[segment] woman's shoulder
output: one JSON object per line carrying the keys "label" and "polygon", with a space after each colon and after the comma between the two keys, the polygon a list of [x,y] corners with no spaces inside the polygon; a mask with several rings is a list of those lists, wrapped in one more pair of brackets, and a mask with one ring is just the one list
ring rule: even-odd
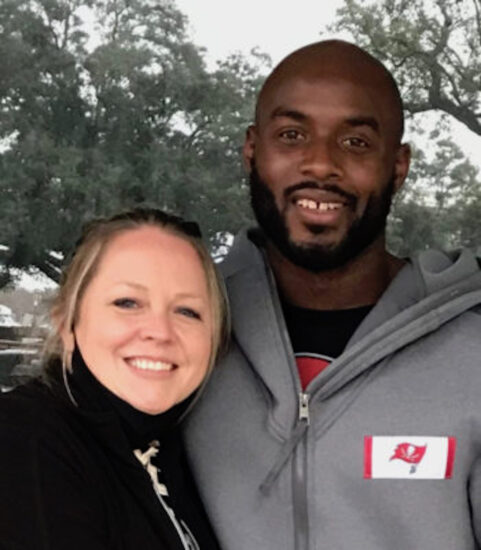
{"label": "woman's shoulder", "polygon": [[0,438],[7,433],[18,432],[19,436],[41,435],[45,431],[57,431],[67,420],[70,415],[67,406],[62,398],[55,392],[54,387],[41,378],[36,378],[28,382],[0,395]]}
{"label": "woman's shoulder", "polygon": [[89,436],[88,428],[83,429],[77,420],[79,416],[58,391],[41,380],[34,380],[0,396],[0,492],[3,504],[0,516],[0,530],[3,540],[9,541],[12,548],[47,548],[40,541],[47,531],[49,539],[48,548],[64,548],[65,544],[57,542],[73,535],[78,539],[76,549],[84,537],[93,543],[82,547],[99,547],[94,540],[99,532],[103,537],[106,503],[102,486],[102,470],[98,467],[86,441]]}
{"label": "woman's shoulder", "polygon": [[[0,396],[0,444],[3,450],[0,454],[0,469],[12,472],[29,472],[33,476],[36,470],[46,476],[46,471],[53,468],[58,476],[70,481],[82,479],[87,462],[93,469],[95,464],[94,448],[89,427],[71,404],[63,396],[59,388],[54,387],[37,378]],[[76,456],[79,461],[73,461],[71,456]],[[4,479],[4,475],[0,473],[0,478]]]}

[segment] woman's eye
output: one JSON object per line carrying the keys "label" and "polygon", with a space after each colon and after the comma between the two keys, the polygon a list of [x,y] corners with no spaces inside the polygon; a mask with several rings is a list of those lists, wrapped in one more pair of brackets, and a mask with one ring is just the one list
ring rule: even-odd
{"label": "woman's eye", "polygon": [[189,318],[201,320],[201,316],[199,312],[191,308],[187,307],[177,307],[176,312],[180,314]]}
{"label": "woman's eye", "polygon": [[118,298],[113,301],[114,306],[115,306],[122,309],[134,309],[140,306],[137,300],[130,298]]}

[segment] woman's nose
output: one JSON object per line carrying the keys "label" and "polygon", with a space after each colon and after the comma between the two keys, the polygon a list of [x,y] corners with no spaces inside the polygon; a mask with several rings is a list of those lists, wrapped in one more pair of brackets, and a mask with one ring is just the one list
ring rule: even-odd
{"label": "woman's nose", "polygon": [[145,319],[141,328],[141,338],[146,339],[155,340],[159,342],[167,342],[172,341],[174,334],[172,323],[172,320],[168,313],[162,312],[163,313],[155,312],[157,313],[152,312]]}

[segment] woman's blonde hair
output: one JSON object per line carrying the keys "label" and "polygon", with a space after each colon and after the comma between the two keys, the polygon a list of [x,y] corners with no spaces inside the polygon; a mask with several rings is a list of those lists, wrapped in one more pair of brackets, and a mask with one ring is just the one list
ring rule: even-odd
{"label": "woman's blonde hair", "polygon": [[177,216],[152,208],[137,208],[106,218],[96,219],[85,226],[81,237],[77,243],[71,260],[62,273],[60,286],[52,304],[51,311],[53,326],[52,333],[47,342],[45,350],[46,366],[53,364],[55,359],[60,358],[64,369],[71,370],[71,350],[67,350],[63,343],[62,334],[73,329],[79,312],[79,305],[85,290],[94,276],[105,248],[117,234],[145,226],[153,226],[179,237],[191,244],[199,256],[206,278],[212,314],[213,325],[208,373],[212,370],[215,360],[227,342],[230,327],[228,311],[228,304],[223,283],[211,257],[202,240],[199,228],[195,222],[188,222]]}

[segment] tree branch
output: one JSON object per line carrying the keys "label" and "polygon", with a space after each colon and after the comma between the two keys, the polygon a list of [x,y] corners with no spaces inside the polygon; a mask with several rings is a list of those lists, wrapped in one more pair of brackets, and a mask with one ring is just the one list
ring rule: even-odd
{"label": "tree branch", "polygon": [[35,267],[39,269],[43,273],[52,280],[57,283],[60,281],[61,269],[59,265],[55,265],[56,262],[51,257],[50,259],[46,259],[35,263]]}
{"label": "tree branch", "polygon": [[63,50],[65,49],[68,43],[69,36],[70,30],[70,22],[72,14],[72,13],[71,9],[69,9],[66,14],[64,21],[63,35],[62,39],[61,48]]}
{"label": "tree branch", "polygon": [[480,4],[479,0],[473,0],[473,4],[474,4],[476,24],[478,32],[478,36],[481,37],[481,13]]}

